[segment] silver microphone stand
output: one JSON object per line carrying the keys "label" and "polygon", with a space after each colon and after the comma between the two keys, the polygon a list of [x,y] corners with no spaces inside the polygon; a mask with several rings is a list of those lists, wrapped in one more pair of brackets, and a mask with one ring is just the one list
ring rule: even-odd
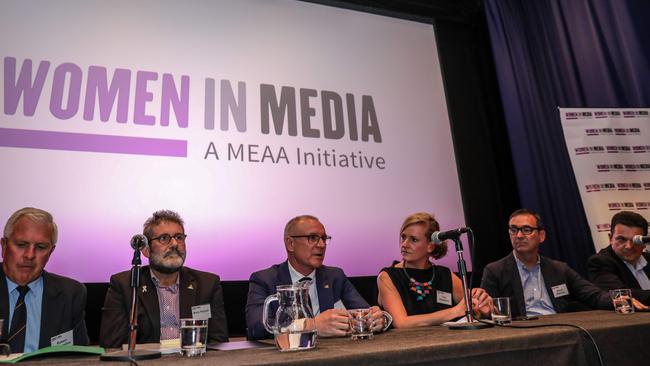
{"label": "silver microphone stand", "polygon": [[137,293],[140,283],[140,267],[141,265],[140,250],[143,246],[147,245],[145,236],[140,237],[145,243],[138,243],[134,244],[133,239],[131,244],[134,249],[132,262],[130,286],[132,289],[132,299],[130,311],[129,334],[128,350],[124,351],[118,351],[104,354],[100,356],[100,360],[105,361],[127,361],[153,359],[161,357],[161,353],[157,351],[141,350],[136,350],[137,327],[138,327],[137,315],[138,297]]}
{"label": "silver microphone stand", "polygon": [[465,307],[466,305],[465,315],[467,322],[454,324],[448,326],[449,329],[458,330],[474,330],[492,327],[494,325],[477,321],[474,319],[471,302],[471,290],[468,285],[467,276],[466,263],[463,257],[463,247],[459,237],[452,240],[454,241],[458,257],[458,270],[461,278],[465,300]]}

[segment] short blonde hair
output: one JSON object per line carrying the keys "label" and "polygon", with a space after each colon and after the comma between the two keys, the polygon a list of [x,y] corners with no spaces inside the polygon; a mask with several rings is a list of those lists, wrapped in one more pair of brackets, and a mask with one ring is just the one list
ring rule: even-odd
{"label": "short blonde hair", "polygon": [[50,239],[52,246],[56,244],[58,237],[58,228],[53,219],[53,216],[48,212],[41,209],[30,207],[25,207],[13,213],[5,225],[3,234],[5,238],[9,239],[13,233],[14,227],[20,219],[25,218],[34,223],[43,224],[49,226],[51,231]]}
{"label": "short blonde hair", "polygon": [[[426,226],[427,230],[425,234],[425,237],[428,242],[431,242],[431,235],[435,232],[440,230],[439,224],[432,214],[425,212],[418,212],[408,216],[404,221],[400,229],[400,234],[409,226],[416,224],[423,224]],[[447,246],[446,242],[439,244],[435,244],[434,250],[429,254],[435,259],[439,259],[446,255],[447,251]]]}

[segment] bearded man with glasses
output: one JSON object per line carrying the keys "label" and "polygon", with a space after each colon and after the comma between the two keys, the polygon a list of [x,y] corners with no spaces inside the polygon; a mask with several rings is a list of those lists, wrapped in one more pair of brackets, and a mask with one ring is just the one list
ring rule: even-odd
{"label": "bearded man with glasses", "polygon": [[[183,220],[176,212],[165,210],[155,212],[144,224],[143,234],[148,238],[148,245],[142,249],[142,254],[149,259],[149,265],[141,268],[140,279],[141,283],[138,292],[139,302],[137,343],[157,343],[162,340],[179,338],[179,319],[184,318],[192,318],[192,306],[209,305],[211,315],[208,326],[208,342],[223,342],[228,340],[226,319],[223,300],[223,294],[219,277],[214,274],[200,271],[183,266],[186,256],[186,237]],[[100,346],[112,348],[119,347],[128,341],[128,331],[131,300],[130,271],[125,271],[111,276],[110,284],[104,303],[100,333]]]}
{"label": "bearded man with glasses", "polygon": [[[273,338],[271,334],[266,331],[262,322],[262,316],[264,301],[268,296],[276,293],[276,285],[290,285],[297,282],[310,280],[310,300],[315,319],[318,335],[328,337],[349,335],[348,309],[369,308],[369,304],[364,300],[340,268],[323,265],[326,249],[331,240],[318,218],[310,215],[302,215],[293,218],[286,224],[284,232],[284,242],[288,260],[252,274],[249,281],[249,290],[246,307],[247,334],[249,339]],[[383,312],[376,305],[369,309],[373,320],[373,332],[383,331],[388,323]]]}
{"label": "bearded man with glasses", "polygon": [[[492,297],[510,297],[512,317],[541,315],[593,309],[612,309],[613,305],[609,295],[582,277],[565,263],[539,255],[539,246],[545,241],[546,233],[540,215],[528,209],[519,209],[510,216],[508,228],[513,252],[502,259],[487,265],[484,270],[481,285]],[[646,307],[635,300],[635,307],[640,309]]]}

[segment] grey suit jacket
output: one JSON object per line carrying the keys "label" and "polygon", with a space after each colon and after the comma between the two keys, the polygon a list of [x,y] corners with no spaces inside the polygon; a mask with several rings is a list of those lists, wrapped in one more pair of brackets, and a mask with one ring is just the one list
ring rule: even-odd
{"label": "grey suit jacket", "polygon": [[[223,342],[228,341],[227,326],[223,300],[223,294],[219,277],[214,274],[196,270],[186,267],[182,267],[179,272],[179,318],[192,318],[191,307],[197,305],[210,304],[211,316],[208,326],[208,342]],[[116,348],[128,342],[128,331],[131,302],[130,271],[126,271],[112,275],[102,311],[102,317],[99,340],[101,347]],[[143,266],[141,270],[140,287],[137,292],[138,300],[138,322],[137,343],[160,343],[160,313],[159,302],[156,288],[151,278],[149,266]]]}
{"label": "grey suit jacket", "polygon": [[[545,286],[555,311],[559,313],[595,309],[612,309],[613,305],[607,292],[601,290],[574,271],[564,262],[556,261],[540,255],[540,266]],[[511,297],[511,311],[513,317],[526,315],[526,307],[521,280],[513,253],[487,265],[484,270],[481,285],[492,297]],[[562,296],[554,296],[553,287],[565,285],[569,294]]]}
{"label": "grey suit jacket", "polygon": [[[79,282],[72,279],[43,271],[43,292],[39,341],[39,349],[50,346],[50,338],[73,329],[73,342],[77,345],[87,345],[89,341],[85,322],[86,292],[85,286]],[[9,319],[9,297],[5,273],[0,262],[0,319]],[[4,321],[2,336],[7,336],[9,326],[8,321]]]}

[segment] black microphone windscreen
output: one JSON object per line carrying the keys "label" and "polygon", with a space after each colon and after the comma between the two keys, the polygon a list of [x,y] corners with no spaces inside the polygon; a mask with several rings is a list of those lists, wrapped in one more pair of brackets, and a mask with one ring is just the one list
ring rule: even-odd
{"label": "black microphone windscreen", "polygon": [[148,243],[148,239],[142,234],[137,234],[132,237],[131,242],[131,247],[135,250],[140,250],[145,247]]}

